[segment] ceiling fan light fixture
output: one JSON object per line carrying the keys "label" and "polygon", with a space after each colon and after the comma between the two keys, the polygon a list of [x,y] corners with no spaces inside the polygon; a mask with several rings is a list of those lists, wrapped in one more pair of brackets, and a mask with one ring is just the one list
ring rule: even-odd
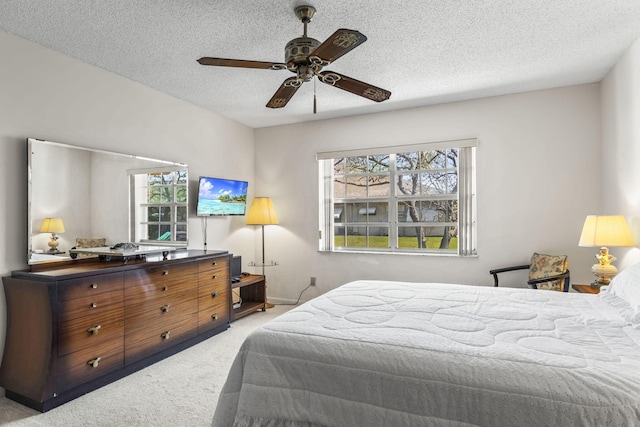
{"label": "ceiling fan light fixture", "polygon": [[311,81],[316,74],[318,70],[316,70],[314,66],[308,65],[299,65],[297,75],[302,81],[307,82]]}

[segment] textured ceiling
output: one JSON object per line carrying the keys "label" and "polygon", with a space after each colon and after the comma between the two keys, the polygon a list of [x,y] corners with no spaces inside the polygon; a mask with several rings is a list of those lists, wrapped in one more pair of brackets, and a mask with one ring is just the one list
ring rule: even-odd
{"label": "textured ceiling", "polygon": [[[636,0],[337,0],[180,0],[1,0],[0,5],[0,29],[138,82],[255,128],[320,119],[391,110],[517,92],[600,81],[640,33],[640,1]],[[368,41],[326,68],[392,91],[391,100],[377,103],[317,82],[318,114],[312,113],[314,83],[305,83],[284,109],[269,109],[264,106],[290,72],[201,66],[195,60],[203,56],[283,62],[285,43],[302,34],[302,25],[293,13],[294,6],[311,3],[318,10],[308,29],[309,36],[322,41],[339,28],[355,29],[367,35]]]}

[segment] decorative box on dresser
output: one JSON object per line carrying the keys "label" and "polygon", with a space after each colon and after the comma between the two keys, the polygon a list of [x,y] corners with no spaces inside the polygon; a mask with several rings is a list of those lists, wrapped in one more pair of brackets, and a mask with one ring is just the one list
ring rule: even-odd
{"label": "decorative box on dresser", "polygon": [[231,309],[230,288],[230,255],[225,251],[184,251],[173,252],[165,259],[159,256],[149,256],[124,263],[116,261],[77,260],[44,266],[32,266],[31,271],[17,271],[3,279],[7,306],[7,327],[5,347],[0,373],[0,386],[5,388],[6,397],[43,412],[145,367],[227,329],[229,325]]}

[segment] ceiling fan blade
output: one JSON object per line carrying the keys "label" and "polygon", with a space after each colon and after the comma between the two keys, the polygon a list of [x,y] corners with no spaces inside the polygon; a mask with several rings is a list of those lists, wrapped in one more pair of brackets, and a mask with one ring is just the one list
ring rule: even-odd
{"label": "ceiling fan blade", "polygon": [[301,85],[303,81],[296,77],[290,77],[285,80],[273,96],[266,105],[266,107],[271,108],[282,108],[286,106],[286,105],[296,92]]}
{"label": "ceiling fan blade", "polygon": [[287,69],[287,65],[283,63],[256,61],[232,59],[216,58],[208,57],[204,57],[197,60],[201,65],[214,66],[237,67],[242,68],[265,69],[271,69],[276,70]]}
{"label": "ceiling fan blade", "polygon": [[309,59],[312,62],[322,66],[325,66],[336,60],[366,41],[367,37],[361,33],[355,30],[345,29],[339,29],[321,44],[310,54]]}
{"label": "ceiling fan blade", "polygon": [[391,92],[386,90],[352,78],[332,71],[324,71],[317,74],[322,82],[363,97],[376,102],[381,102],[387,100],[391,96]]}

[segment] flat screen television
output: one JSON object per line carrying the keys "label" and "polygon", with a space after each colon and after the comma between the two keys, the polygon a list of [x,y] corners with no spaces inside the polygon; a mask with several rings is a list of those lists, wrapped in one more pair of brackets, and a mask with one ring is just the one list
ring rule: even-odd
{"label": "flat screen television", "polygon": [[248,183],[244,181],[239,181],[200,176],[199,181],[199,188],[197,200],[197,216],[214,216],[237,215],[245,215],[246,207],[246,199]]}

